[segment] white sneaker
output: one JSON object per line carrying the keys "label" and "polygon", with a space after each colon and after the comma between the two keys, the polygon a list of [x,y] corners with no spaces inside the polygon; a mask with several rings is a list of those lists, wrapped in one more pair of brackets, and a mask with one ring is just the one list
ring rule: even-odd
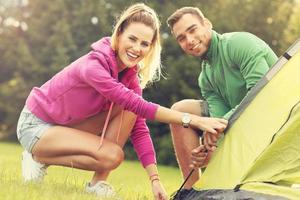
{"label": "white sneaker", "polygon": [[100,181],[95,184],[96,185],[91,186],[91,183],[88,183],[85,188],[86,192],[96,194],[98,197],[103,198],[107,198],[111,199],[120,200],[120,199],[117,195],[114,189],[108,182],[104,181]]}
{"label": "white sneaker", "polygon": [[40,163],[34,160],[31,153],[30,153],[25,150],[22,154],[22,174],[25,181],[26,182],[41,182],[46,174],[46,165]]}

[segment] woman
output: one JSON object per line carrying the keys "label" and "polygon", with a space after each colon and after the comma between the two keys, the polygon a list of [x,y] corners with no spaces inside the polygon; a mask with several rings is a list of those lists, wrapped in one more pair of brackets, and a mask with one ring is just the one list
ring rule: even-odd
{"label": "woman", "polygon": [[160,74],[160,53],[161,49],[159,35],[159,21],[155,12],[144,4],[135,4],[124,11],[116,24],[111,38],[103,38],[91,46],[92,50],[65,68],[39,88],[33,88],[20,115],[17,132],[19,141],[26,150],[23,154],[22,168],[25,181],[41,181],[46,173],[46,166],[56,165],[88,170],[96,172],[86,188],[87,192],[94,193],[101,197],[113,198],[115,194],[114,190],[106,181],[110,171],[120,165],[124,156],[122,148],[129,136],[140,160],[148,173],[155,199],[167,199],[166,193],[159,179],[153,145],[144,118],[161,122],[182,124],[215,133],[220,132],[226,127],[226,121],[220,119],[204,118],[193,115],[184,114],[146,101],[141,97],[142,88]]}

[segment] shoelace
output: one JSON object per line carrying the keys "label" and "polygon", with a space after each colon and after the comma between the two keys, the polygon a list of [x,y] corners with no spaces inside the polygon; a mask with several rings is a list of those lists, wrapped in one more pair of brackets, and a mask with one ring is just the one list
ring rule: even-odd
{"label": "shoelace", "polygon": [[46,172],[47,167],[46,166],[42,166],[44,167],[39,168],[39,173],[42,177],[43,176],[47,175],[47,170]]}
{"label": "shoelace", "polygon": [[98,189],[103,191],[105,193],[106,199],[107,197],[114,200],[122,200],[122,198],[120,198],[117,194],[117,193],[114,188],[110,184],[105,181],[100,181],[101,184],[99,184],[93,189],[94,191]]}
{"label": "shoelace", "polygon": [[39,166],[35,168],[35,170],[34,175],[35,173],[38,179],[42,179],[47,173],[46,171],[46,167],[44,166],[39,167],[41,166]]}
{"label": "shoelace", "polygon": [[101,184],[106,186],[107,187],[111,189],[113,189],[113,187],[109,184],[106,182],[102,181]]}
{"label": "shoelace", "polygon": [[114,195],[116,194],[113,187],[109,184],[103,181],[103,182],[100,183],[102,184],[98,184],[97,187],[98,188],[99,188],[103,190],[104,190],[106,195]]}

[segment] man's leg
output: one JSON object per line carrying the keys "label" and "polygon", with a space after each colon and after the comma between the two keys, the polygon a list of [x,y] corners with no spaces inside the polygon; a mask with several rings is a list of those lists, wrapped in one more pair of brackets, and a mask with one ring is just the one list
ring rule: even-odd
{"label": "man's leg", "polygon": [[[190,159],[191,151],[200,145],[200,140],[198,131],[191,128],[184,128],[183,126],[175,124],[171,124],[170,127],[171,130],[173,143],[178,163],[184,179],[186,178],[191,170],[190,166],[191,157]],[[172,109],[183,112],[194,114],[199,116],[203,114],[203,109],[201,109],[203,101],[197,100],[187,99],[178,102],[173,105]],[[186,183],[184,187],[186,189],[190,189],[193,185],[199,178],[201,171],[195,170],[192,175]]]}

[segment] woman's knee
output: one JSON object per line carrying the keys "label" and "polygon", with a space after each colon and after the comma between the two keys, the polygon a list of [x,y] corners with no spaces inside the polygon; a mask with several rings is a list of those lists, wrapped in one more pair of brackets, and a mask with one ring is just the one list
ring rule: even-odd
{"label": "woman's knee", "polygon": [[121,147],[120,147],[116,144],[112,144],[114,145],[106,145],[104,150],[105,151],[100,153],[104,156],[99,156],[98,162],[99,168],[101,168],[105,170],[111,170],[116,168],[121,164],[124,159],[124,153]]}

